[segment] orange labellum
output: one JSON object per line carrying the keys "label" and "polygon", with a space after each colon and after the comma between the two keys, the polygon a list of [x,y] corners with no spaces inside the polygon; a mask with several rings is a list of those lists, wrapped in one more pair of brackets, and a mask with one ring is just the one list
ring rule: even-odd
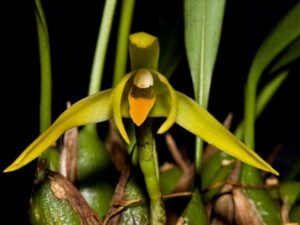
{"label": "orange labellum", "polygon": [[136,98],[129,94],[128,97],[130,110],[129,111],[130,116],[135,124],[138,126],[140,126],[145,120],[153,106],[155,102],[156,98],[154,95],[152,98],[139,98],[141,97]]}

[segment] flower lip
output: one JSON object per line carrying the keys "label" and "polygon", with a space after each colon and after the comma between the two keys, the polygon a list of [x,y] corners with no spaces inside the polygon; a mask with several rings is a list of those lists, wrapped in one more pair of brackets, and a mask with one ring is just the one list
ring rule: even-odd
{"label": "flower lip", "polygon": [[154,81],[153,77],[150,71],[145,69],[140,69],[134,76],[133,82],[133,86],[132,86],[128,95],[128,100],[130,108],[129,113],[132,120],[137,126],[139,126],[144,122],[155,103],[156,97],[154,91],[154,86],[153,88]]}

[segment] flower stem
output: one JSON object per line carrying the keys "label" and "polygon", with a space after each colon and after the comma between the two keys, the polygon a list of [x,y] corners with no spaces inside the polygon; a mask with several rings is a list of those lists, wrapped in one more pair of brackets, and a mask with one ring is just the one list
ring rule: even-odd
{"label": "flower stem", "polygon": [[136,134],[138,153],[138,158],[140,167],[144,176],[146,186],[150,201],[151,225],[161,225],[165,224],[166,220],[166,216],[159,183],[159,169],[155,144],[151,127],[152,121],[148,117],[146,120],[140,127],[136,127]]}

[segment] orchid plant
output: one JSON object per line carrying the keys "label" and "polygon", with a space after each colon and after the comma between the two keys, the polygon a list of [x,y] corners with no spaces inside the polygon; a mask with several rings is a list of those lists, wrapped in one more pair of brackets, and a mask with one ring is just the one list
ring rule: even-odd
{"label": "orchid plant", "polygon": [[158,62],[159,50],[157,37],[141,32],[130,35],[130,53],[132,65],[132,71],[125,75],[116,87],[112,89],[102,91],[86,98],[76,103],[68,109],[54,122],[52,126],[39,136],[4,172],[9,172],[20,168],[36,158],[61,136],[66,131],[71,128],[88,124],[93,123],[106,121],[113,118],[117,128],[125,141],[129,144],[130,142],[122,121],[122,117],[126,118],[130,117],[137,126],[141,126],[147,117],[167,117],[166,121],[162,124],[158,131],[159,134],[164,133],[176,122],[177,124],[211,144],[237,158],[253,166],[278,175],[278,172],[262,159],[252,150],[236,138],[221,124],[210,114],[205,110],[196,102],[182,93],[175,91],[165,77],[156,70]]}
{"label": "orchid plant", "polygon": [[[175,123],[197,137],[195,148],[195,170],[194,183],[191,188],[191,181],[185,183],[190,199],[186,207],[178,219],[178,224],[209,224],[212,220],[205,213],[204,206],[219,192],[230,190],[233,194],[233,200],[237,207],[241,206],[241,213],[235,212],[234,224],[278,224],[282,222],[277,206],[264,188],[256,188],[263,184],[257,169],[279,176],[278,172],[254,151],[254,131],[255,115],[259,114],[287,76],[288,70],[281,71],[263,90],[256,101],[257,84],[262,73],[280,52],[288,52],[282,58],[278,58],[270,73],[276,73],[278,69],[299,58],[300,54],[296,51],[299,45],[300,29],[294,26],[299,19],[300,5],[298,4],[290,11],[264,43],[257,54],[250,71],[245,94],[245,120],[234,134],[214,117],[207,109],[211,77],[217,53],[226,1],[205,1],[189,0],[184,2],[184,13],[186,53],[194,87],[195,99],[173,88],[166,75],[159,71],[160,44],[157,37],[145,32],[130,33],[134,0],[124,1],[122,6],[114,83],[113,87],[106,90],[99,90],[111,23],[116,4],[115,0],[106,0],[91,77],[89,96],[80,100],[69,107],[50,125],[49,106],[51,99],[41,97],[41,133],[4,172],[11,172],[17,170],[39,157],[39,162],[36,179],[47,186],[33,193],[31,216],[33,224],[54,223],[61,220],[65,224],[130,224],[135,220],[139,224],[169,224],[165,204],[166,194],[185,196],[186,192],[173,193],[164,191],[164,180],[168,180],[160,169],[154,133],[152,129],[152,122],[161,117],[165,118],[156,134],[165,135]],[[114,195],[109,198],[110,205],[101,208],[97,206],[100,199],[90,199],[93,194],[79,193],[74,184],[76,180],[83,183],[96,172],[99,165],[93,166],[87,161],[83,164],[92,169],[86,177],[80,167],[82,159],[78,159],[78,174],[68,181],[59,175],[62,171],[53,162],[62,156],[48,154],[56,141],[63,135],[75,128],[83,126],[75,142],[79,141],[78,155],[90,155],[91,164],[99,162],[95,158],[105,156],[105,148],[99,142],[95,124],[109,120],[113,131],[122,138],[118,141],[123,148],[131,148],[125,157],[126,166],[121,169],[122,174]],[[49,36],[45,17],[40,0],[35,0],[37,28],[39,36],[42,79],[49,79],[51,75]],[[203,159],[203,142],[224,152],[214,151],[207,162]],[[137,181],[139,177],[128,172],[128,168],[137,168],[142,175],[143,182]],[[49,200],[50,188],[52,201],[56,204],[49,210],[45,208],[45,202]],[[64,216],[60,218],[57,213],[52,213],[58,209],[66,207]],[[126,58],[129,49],[130,71],[125,72]],[[49,88],[44,81],[43,93],[49,97]],[[111,195],[101,189],[103,185],[99,185],[97,180],[93,180],[106,197]],[[126,210],[136,210],[137,215],[126,216]],[[169,182],[173,185],[179,180],[172,175]],[[122,194],[117,205],[116,198],[120,196],[119,187],[128,195]],[[220,178],[225,183],[215,188],[210,188],[218,183]],[[241,214],[249,209],[249,216],[242,218]],[[238,189],[229,182],[239,183]],[[285,29],[290,29],[286,35],[281,35]],[[77,163],[75,158],[66,163]],[[141,191],[142,187],[144,183],[146,192]],[[118,222],[112,221],[119,216]],[[241,169],[239,161],[244,163]],[[84,139],[89,140],[83,145]],[[149,198],[149,204],[144,203]],[[47,165],[40,165],[45,161]],[[203,189],[209,191],[204,194]],[[129,200],[123,204],[119,202]],[[255,188],[246,189],[250,186]]]}

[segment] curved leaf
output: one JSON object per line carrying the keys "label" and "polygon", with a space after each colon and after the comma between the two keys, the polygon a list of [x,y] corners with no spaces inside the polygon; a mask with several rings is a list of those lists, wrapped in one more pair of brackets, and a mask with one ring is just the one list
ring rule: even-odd
{"label": "curved leaf", "polygon": [[284,50],[283,54],[277,59],[275,64],[272,67],[270,71],[270,73],[273,73],[283,68],[284,67],[300,58],[300,38],[298,37],[288,48]]}
{"label": "curved leaf", "polygon": [[[256,119],[258,118],[269,102],[273,96],[285,80],[287,77],[289,73],[289,71],[284,71],[280,73],[274,78],[265,85],[259,94],[257,98],[256,107]],[[243,133],[243,125],[244,121],[242,121],[237,127],[234,133],[239,139],[242,139]]]}
{"label": "curved leaf", "polygon": [[245,143],[254,148],[255,114],[256,94],[258,82],[262,74],[266,68],[278,54],[279,54],[289,45],[300,35],[300,3],[298,2],[287,14],[278,24],[270,34],[265,40],[259,49],[254,59],[249,73],[245,91],[245,111],[244,109],[245,117]]}
{"label": "curved leaf", "polygon": [[[254,148],[255,144],[255,106],[257,99],[257,87],[261,76],[265,70],[275,58],[294,41],[300,36],[300,3],[298,2],[278,24],[265,40],[259,49],[255,57],[251,66],[246,85],[245,94],[244,121],[245,119],[244,128],[244,138],[245,142],[249,147]],[[245,192],[253,204],[252,205],[258,213],[262,220],[267,224],[282,224],[278,207],[276,207],[269,194],[264,190],[247,189]],[[245,184],[258,185],[263,182],[259,172],[254,168],[244,164],[241,171],[240,181]]]}

